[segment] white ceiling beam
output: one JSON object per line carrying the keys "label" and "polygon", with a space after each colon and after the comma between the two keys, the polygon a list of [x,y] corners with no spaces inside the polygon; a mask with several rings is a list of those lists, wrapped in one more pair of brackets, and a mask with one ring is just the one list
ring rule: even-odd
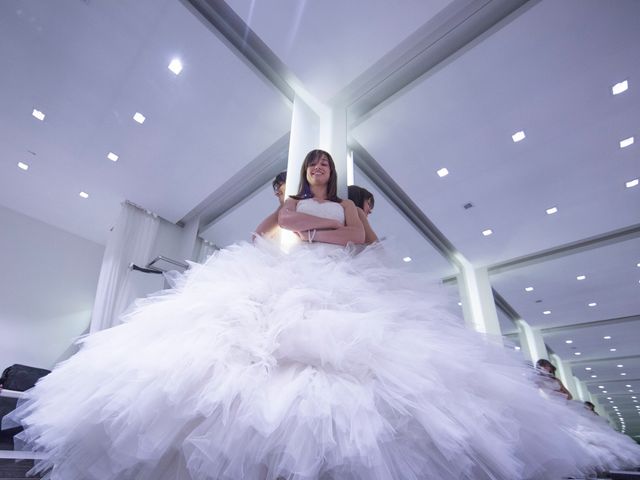
{"label": "white ceiling beam", "polygon": [[286,168],[289,145],[289,133],[287,133],[258,156],[242,168],[227,181],[190,211],[179,223],[185,225],[195,219],[199,221],[199,231],[205,231],[215,220],[240,204],[271,180],[280,172]]}
{"label": "white ceiling beam", "polygon": [[584,322],[564,325],[560,326],[543,328],[540,330],[544,334],[554,334],[586,328],[615,325],[629,323],[640,322],[640,315],[634,315],[632,316],[619,317],[588,322]]}

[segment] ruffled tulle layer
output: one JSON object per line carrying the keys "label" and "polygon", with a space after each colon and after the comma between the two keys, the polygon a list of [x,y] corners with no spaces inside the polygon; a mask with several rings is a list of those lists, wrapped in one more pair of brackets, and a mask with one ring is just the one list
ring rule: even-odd
{"label": "ruffled tulle layer", "polygon": [[420,278],[383,265],[383,247],[369,248],[356,255],[346,249],[298,248],[286,255],[262,241],[258,246],[243,244],[216,253],[204,266],[196,265],[170,290],[139,302],[123,325],[83,338],[81,351],[40,381],[12,417],[24,425],[23,446],[45,453],[49,459],[36,467],[61,480],[151,479],[156,480],[321,479],[386,480],[395,479],[545,479],[637,462],[640,456],[633,442],[577,412],[569,414],[564,402],[541,395],[527,370],[511,352],[468,330],[448,311],[449,297],[442,288],[430,286]]}

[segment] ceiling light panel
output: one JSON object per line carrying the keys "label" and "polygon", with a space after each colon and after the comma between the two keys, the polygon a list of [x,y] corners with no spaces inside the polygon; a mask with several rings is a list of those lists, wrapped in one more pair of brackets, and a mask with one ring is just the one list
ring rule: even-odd
{"label": "ceiling light panel", "polygon": [[175,58],[173,59],[172,59],[168,66],[168,69],[174,73],[175,75],[179,75],[183,69],[183,65],[180,59],[176,58]]}
{"label": "ceiling light panel", "polygon": [[41,121],[44,121],[45,117],[45,114],[41,111],[37,109],[34,108],[32,112],[32,116]]}
{"label": "ceiling light panel", "polygon": [[525,139],[526,137],[526,135],[524,131],[518,131],[512,135],[512,139],[514,143],[517,143]]}
{"label": "ceiling light panel", "polygon": [[146,118],[144,115],[138,112],[136,112],[133,116],[133,118],[137,123],[142,124],[145,122]]}
{"label": "ceiling light panel", "polygon": [[617,83],[611,87],[611,90],[613,95],[617,95],[624,92],[628,89],[628,82],[629,81],[625,80],[624,81]]}
{"label": "ceiling light panel", "polygon": [[626,148],[634,144],[634,138],[633,136],[622,140],[619,143],[620,148]]}

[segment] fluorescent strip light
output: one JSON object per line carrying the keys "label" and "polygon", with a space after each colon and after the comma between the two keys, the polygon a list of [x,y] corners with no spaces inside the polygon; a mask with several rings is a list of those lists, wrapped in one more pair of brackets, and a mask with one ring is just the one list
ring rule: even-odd
{"label": "fluorescent strip light", "polygon": [[17,165],[19,168],[25,171],[27,171],[29,169],[29,165],[25,163],[21,162],[18,162]]}

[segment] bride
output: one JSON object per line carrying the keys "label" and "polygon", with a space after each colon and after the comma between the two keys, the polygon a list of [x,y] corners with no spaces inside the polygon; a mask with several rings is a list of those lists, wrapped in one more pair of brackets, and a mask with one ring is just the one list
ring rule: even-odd
{"label": "bride", "polygon": [[33,472],[48,471],[52,480],[212,480],[333,479],[337,480],[484,479],[549,479],[638,461],[640,455],[630,439],[614,440],[619,455],[613,459],[594,453],[589,444],[574,437],[573,419],[559,403],[548,401],[538,393],[526,368],[507,350],[470,331],[447,311],[448,293],[430,285],[420,276],[386,267],[382,244],[371,245],[356,253],[350,245],[364,242],[364,231],[353,202],[338,198],[334,163],[329,153],[314,149],[303,162],[299,194],[287,200],[279,215],[280,226],[296,233],[302,242],[286,254],[266,240],[239,244],[217,252],[203,265],[194,265],[172,289],[140,301],[122,325],[82,338],[80,351],[39,382],[12,417],[26,428],[21,437],[23,447],[45,454]]}

